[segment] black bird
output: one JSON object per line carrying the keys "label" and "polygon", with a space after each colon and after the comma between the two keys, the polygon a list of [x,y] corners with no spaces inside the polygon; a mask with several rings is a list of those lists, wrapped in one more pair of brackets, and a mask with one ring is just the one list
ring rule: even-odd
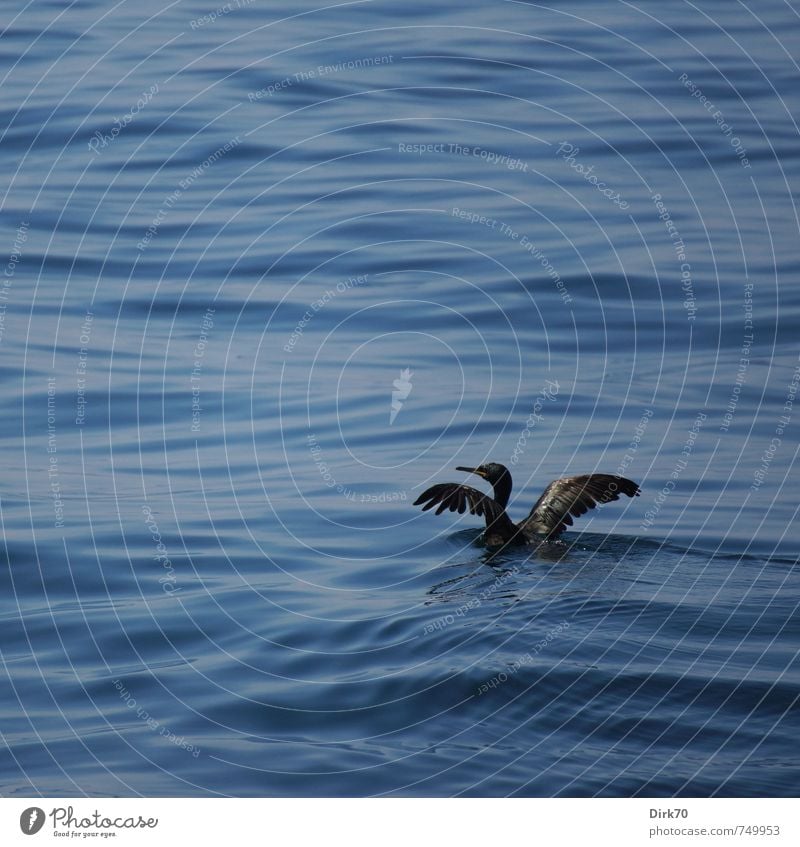
{"label": "black bird", "polygon": [[637,484],[621,476],[605,474],[591,474],[561,478],[550,483],[524,520],[515,525],[506,512],[512,489],[512,478],[508,469],[499,463],[488,463],[475,468],[457,467],[456,470],[478,475],[490,483],[494,492],[493,498],[469,486],[456,483],[437,484],[429,488],[418,497],[414,505],[424,504],[423,512],[437,506],[436,515],[448,510],[463,514],[468,508],[471,514],[485,517],[486,522],[485,543],[490,547],[530,543],[554,538],[573,524],[573,517],[579,517],[597,505],[618,500],[621,493],[631,497],[638,496],[641,490]]}

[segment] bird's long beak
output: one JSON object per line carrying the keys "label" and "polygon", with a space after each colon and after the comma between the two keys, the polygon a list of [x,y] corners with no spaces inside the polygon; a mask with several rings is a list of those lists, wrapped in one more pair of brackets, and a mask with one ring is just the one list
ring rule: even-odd
{"label": "bird's long beak", "polygon": [[485,473],[479,468],[460,467],[456,467],[456,470],[469,473],[473,473],[482,477],[485,477]]}

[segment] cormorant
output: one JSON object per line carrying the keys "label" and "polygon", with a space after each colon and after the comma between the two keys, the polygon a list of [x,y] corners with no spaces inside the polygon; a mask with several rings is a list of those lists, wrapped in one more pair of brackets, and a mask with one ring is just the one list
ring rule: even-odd
{"label": "cormorant", "polygon": [[492,485],[494,494],[492,498],[469,486],[456,483],[437,484],[429,488],[418,497],[414,505],[424,504],[423,512],[437,506],[436,515],[446,510],[462,513],[468,508],[471,514],[485,517],[486,527],[484,538],[487,546],[494,547],[512,544],[526,544],[541,540],[553,539],[573,523],[573,517],[579,517],[597,504],[615,501],[622,494],[632,497],[639,495],[640,489],[637,484],[621,476],[605,474],[591,474],[561,478],[550,483],[524,520],[515,525],[506,512],[512,489],[512,478],[508,469],[499,463],[488,463],[475,468],[457,467],[456,470],[478,475]]}

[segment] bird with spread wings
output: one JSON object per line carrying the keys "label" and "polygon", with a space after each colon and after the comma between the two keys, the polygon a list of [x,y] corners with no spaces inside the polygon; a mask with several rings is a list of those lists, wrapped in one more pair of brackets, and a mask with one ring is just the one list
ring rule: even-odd
{"label": "bird with spread wings", "polygon": [[641,490],[637,484],[621,476],[598,473],[567,477],[555,480],[548,485],[527,516],[518,525],[512,521],[506,511],[513,485],[510,471],[502,464],[488,463],[474,468],[460,467],[455,469],[477,475],[492,485],[494,496],[489,496],[468,485],[456,483],[442,483],[430,487],[419,496],[413,505],[423,505],[423,512],[436,507],[436,515],[446,510],[462,513],[468,512],[485,518],[486,528],[484,535],[487,546],[493,547],[514,544],[528,544],[538,540],[555,538],[573,523],[573,518],[581,516],[597,505],[618,500],[622,493],[630,497],[638,496]]}

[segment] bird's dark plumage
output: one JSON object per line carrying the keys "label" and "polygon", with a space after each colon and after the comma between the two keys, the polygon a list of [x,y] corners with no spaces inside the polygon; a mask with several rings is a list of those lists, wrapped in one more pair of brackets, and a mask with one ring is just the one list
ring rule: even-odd
{"label": "bird's dark plumage", "polygon": [[469,486],[449,483],[445,483],[430,487],[416,502],[416,506],[428,501],[423,507],[423,512],[437,506],[435,514],[440,514],[447,509],[463,514],[468,506],[471,514],[485,516],[492,521],[503,512],[502,507],[492,498]]}
{"label": "bird's dark plumage", "polygon": [[512,486],[511,473],[503,466],[494,462],[474,468],[460,467],[456,469],[478,475],[492,484],[494,492],[493,498],[469,486],[456,483],[437,484],[429,488],[418,497],[413,505],[423,505],[423,511],[436,507],[436,515],[446,510],[463,513],[468,509],[471,514],[484,517],[486,522],[485,540],[488,546],[529,543],[538,539],[555,537],[573,524],[573,518],[581,516],[597,505],[618,500],[622,493],[630,497],[639,496],[640,490],[637,484],[621,476],[605,474],[592,474],[561,478],[550,483],[524,520],[518,524],[511,521],[505,510],[510,498]]}

